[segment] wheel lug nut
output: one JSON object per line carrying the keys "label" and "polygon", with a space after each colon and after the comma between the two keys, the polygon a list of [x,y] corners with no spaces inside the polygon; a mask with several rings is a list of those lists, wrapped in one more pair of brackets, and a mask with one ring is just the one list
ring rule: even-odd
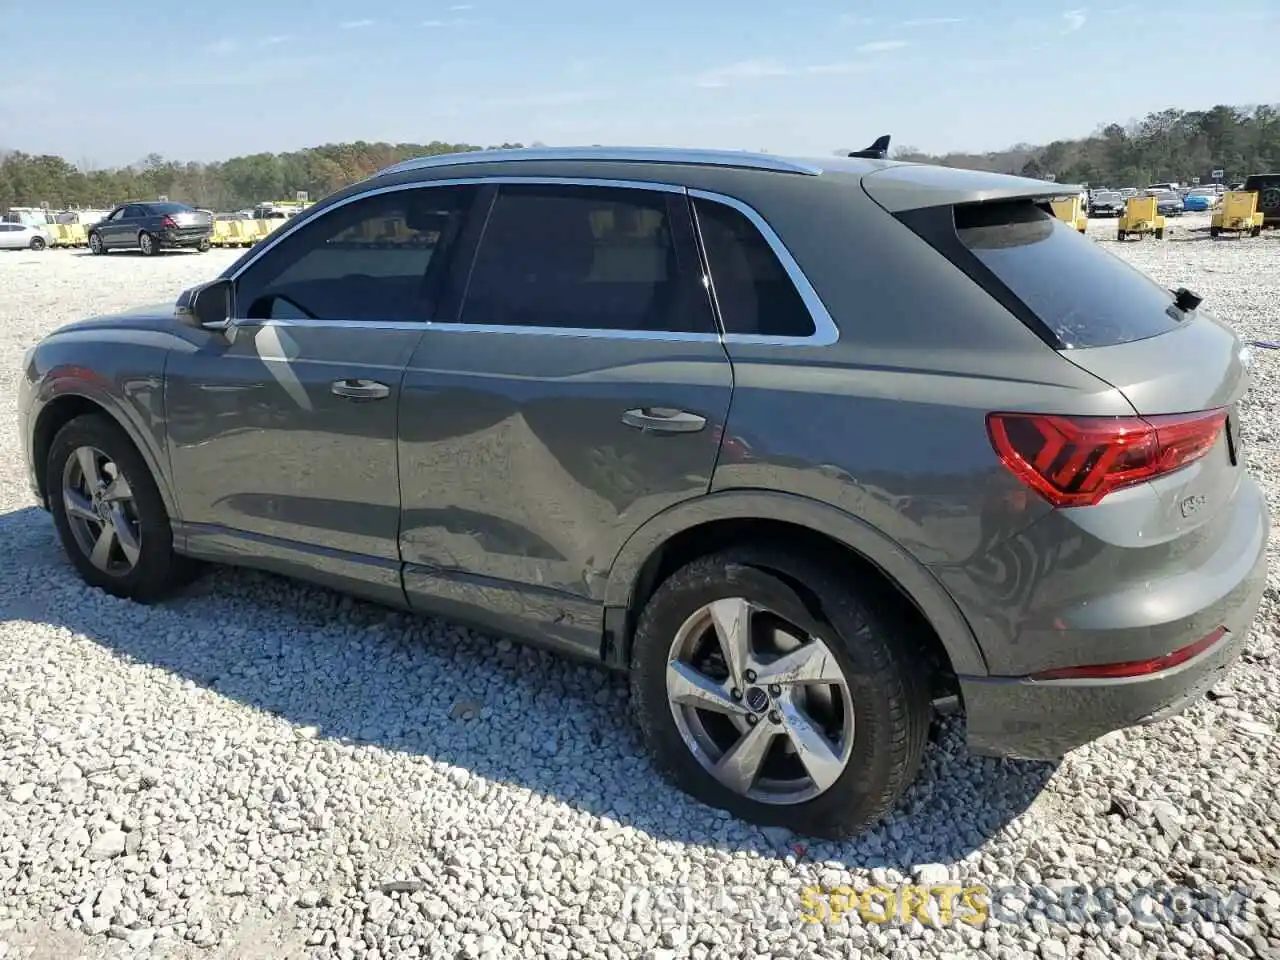
{"label": "wheel lug nut", "polygon": [[750,683],[754,683],[757,677],[756,671],[749,669],[745,671],[745,677],[746,681]]}
{"label": "wheel lug nut", "polygon": [[753,726],[757,724],[759,719],[758,715],[752,714],[748,714],[746,719],[749,726]]}
{"label": "wheel lug nut", "polygon": [[736,700],[740,700],[742,698],[742,694],[740,690],[735,687],[730,691],[730,695],[732,699]]}
{"label": "wheel lug nut", "polygon": [[769,686],[768,691],[771,696],[776,697],[781,695],[781,689],[780,685],[774,684]]}
{"label": "wheel lug nut", "polygon": [[769,718],[772,723],[776,724],[780,724],[782,719],[781,715],[777,710],[769,712]]}

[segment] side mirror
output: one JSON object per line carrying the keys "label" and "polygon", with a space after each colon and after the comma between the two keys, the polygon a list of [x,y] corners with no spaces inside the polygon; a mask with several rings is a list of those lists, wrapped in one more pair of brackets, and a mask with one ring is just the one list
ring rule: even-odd
{"label": "side mirror", "polygon": [[184,290],[175,304],[175,316],[186,325],[209,331],[227,331],[231,324],[231,282],[225,279],[218,279]]}

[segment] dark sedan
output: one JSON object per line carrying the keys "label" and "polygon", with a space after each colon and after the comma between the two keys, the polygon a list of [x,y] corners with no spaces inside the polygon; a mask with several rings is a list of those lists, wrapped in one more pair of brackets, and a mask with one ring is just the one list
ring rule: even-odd
{"label": "dark sedan", "polygon": [[144,255],[152,256],[164,249],[184,248],[208,251],[213,230],[213,217],[206,212],[196,210],[184,204],[166,201],[130,202],[117,207],[106,217],[93,226],[88,235],[88,244],[91,251],[99,255],[119,249],[140,250]]}
{"label": "dark sedan", "polygon": [[1089,217],[1120,217],[1126,210],[1126,200],[1119,192],[1108,192],[1095,193],[1089,200],[1088,213]]}

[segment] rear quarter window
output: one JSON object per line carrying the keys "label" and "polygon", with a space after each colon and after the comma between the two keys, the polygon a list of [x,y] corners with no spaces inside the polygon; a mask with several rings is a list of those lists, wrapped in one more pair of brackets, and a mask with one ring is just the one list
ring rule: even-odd
{"label": "rear quarter window", "polygon": [[955,229],[962,248],[977,261],[1069,349],[1115,345],[1153,337],[1177,328],[1179,320],[1169,311],[1174,299],[1169,291],[1034,203],[1022,202],[963,205],[955,207]]}

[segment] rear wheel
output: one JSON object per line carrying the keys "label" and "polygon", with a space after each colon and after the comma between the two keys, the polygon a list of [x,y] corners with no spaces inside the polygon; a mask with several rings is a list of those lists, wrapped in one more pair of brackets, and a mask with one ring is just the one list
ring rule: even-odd
{"label": "rear wheel", "polygon": [[1216,238],[1220,236],[1221,230],[1220,228],[1215,226],[1211,226],[1209,232],[1211,238]]}
{"label": "rear wheel", "polygon": [[101,255],[106,253],[106,248],[99,233],[93,232],[88,235],[88,246],[92,254],[97,255]]}
{"label": "rear wheel", "polygon": [[1124,241],[1127,236],[1126,232],[1122,229],[1117,231],[1117,241]]}
{"label": "rear wheel", "polygon": [[29,244],[29,248],[33,251],[44,251],[48,245],[46,240],[43,238],[38,236],[32,238]]}
{"label": "rear wheel", "polygon": [[140,232],[138,239],[139,248],[144,256],[153,256],[157,254],[159,250],[159,244],[151,234],[144,232]]}
{"label": "rear wheel", "polygon": [[1164,228],[1159,228],[1154,231],[1154,235],[1156,239],[1161,240],[1164,238]]}
{"label": "rear wheel", "polygon": [[1254,226],[1250,231],[1250,236],[1255,238],[1261,236],[1262,228],[1258,226]]}
{"label": "rear wheel", "polygon": [[631,682],[633,705],[649,751],[669,781],[699,800],[755,823],[788,827],[800,833],[831,838],[850,837],[888,814],[919,770],[931,716],[925,676],[903,642],[909,635],[904,620],[875,596],[858,594],[820,565],[774,550],[738,549],[698,559],[671,575],[656,591],[642,612],[633,647]]}
{"label": "rear wheel", "polygon": [[58,432],[50,447],[46,470],[46,495],[63,547],[84,581],[115,595],[144,602],[158,599],[191,576],[195,563],[173,553],[171,523],[156,483],[143,458],[121,427],[104,414],[90,414],[73,419]]}

